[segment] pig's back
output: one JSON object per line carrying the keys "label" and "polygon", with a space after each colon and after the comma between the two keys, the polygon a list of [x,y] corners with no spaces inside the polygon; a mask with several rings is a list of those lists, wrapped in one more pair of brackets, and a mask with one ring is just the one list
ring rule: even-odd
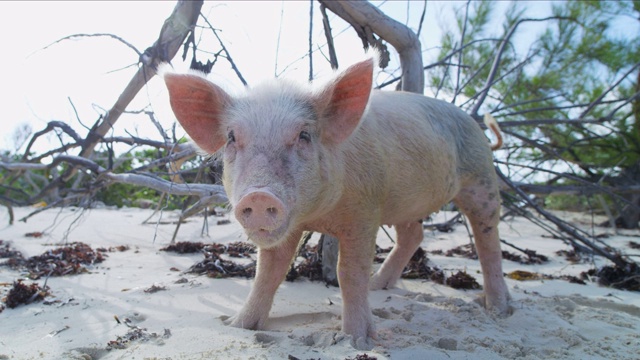
{"label": "pig's back", "polygon": [[359,128],[351,139],[350,162],[355,163],[355,185],[365,189],[369,196],[379,196],[384,223],[397,223],[396,218],[403,219],[410,213],[419,217],[434,211],[453,198],[467,178],[475,176],[492,161],[489,145],[481,130],[473,119],[455,106],[446,102],[410,93],[374,91],[371,96],[368,110]]}

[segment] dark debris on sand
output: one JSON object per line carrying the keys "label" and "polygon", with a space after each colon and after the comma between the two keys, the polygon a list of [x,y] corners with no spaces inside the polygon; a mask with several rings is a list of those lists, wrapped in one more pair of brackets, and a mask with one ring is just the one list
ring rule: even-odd
{"label": "dark debris on sand", "polygon": [[14,308],[23,304],[29,304],[33,302],[40,301],[49,295],[48,287],[42,287],[37,283],[32,283],[28,285],[23,283],[21,279],[13,282],[13,285],[6,297],[2,299],[8,308]]}
{"label": "dark debris on sand", "polygon": [[165,328],[163,334],[159,334],[154,332],[149,332],[147,329],[138,327],[138,326],[127,325],[129,328],[128,332],[125,335],[116,337],[116,340],[112,340],[107,343],[106,350],[125,349],[134,342],[160,341],[167,338],[171,337],[171,331]]}
{"label": "dark debris on sand", "polygon": [[196,253],[201,251],[205,245],[204,243],[200,242],[179,242],[160,249],[160,251],[173,252],[180,254]]}
{"label": "dark debris on sand", "polygon": [[591,269],[581,274],[581,278],[584,280],[596,277],[599,284],[603,286],[612,287],[617,289],[635,291],[640,291],[640,267],[635,263],[628,263],[624,268],[617,265],[612,265],[604,266],[599,269]]}
{"label": "dark debris on sand", "polygon": [[[224,259],[220,256],[227,252],[229,247],[215,243],[216,246],[208,245],[201,250],[206,258],[187,269],[187,273],[203,274],[213,278],[240,277],[251,278],[255,276],[255,262],[245,265],[241,265],[229,260]],[[242,251],[238,251],[234,247],[232,251],[236,257],[250,257],[251,251],[255,252],[255,249],[252,250],[248,247]]]}
{"label": "dark debris on sand", "polygon": [[104,261],[104,256],[99,252],[95,251],[88,245],[81,242],[75,242],[64,246],[49,250],[38,256],[34,256],[26,259],[23,265],[29,272],[30,279],[38,279],[43,276],[60,276],[85,273],[88,272],[86,265],[93,265]]}
{"label": "dark debris on sand", "polygon": [[522,256],[503,250],[502,253],[502,259],[513,261],[525,265],[543,264],[548,262],[548,257],[537,253],[536,251],[530,250],[525,251],[526,258]]}
{"label": "dark debris on sand", "polygon": [[0,258],[7,258],[9,259],[1,264],[16,269],[25,269],[29,274],[29,278],[35,280],[45,276],[60,276],[84,273],[87,272],[86,266],[104,262],[104,256],[98,251],[94,251],[89,245],[79,242],[75,242],[69,244],[45,251],[43,254],[25,259],[22,254],[9,248],[8,245],[0,243]]}
{"label": "dark debris on sand", "polygon": [[[304,258],[302,262],[296,265],[292,264],[289,272],[286,277],[286,280],[291,282],[296,280],[299,277],[305,277],[312,281],[324,281],[322,270],[322,260],[321,256],[318,252],[318,245],[312,246],[306,245],[299,251],[298,255]],[[336,286],[338,284],[331,284]]]}
{"label": "dark debris on sand", "polygon": [[256,249],[255,245],[245,242],[236,242],[224,245],[217,243],[205,244],[201,242],[179,242],[160,249],[162,251],[173,252],[181,254],[196,253],[204,251],[205,252],[211,252],[219,254],[226,254],[231,257],[240,258],[250,258],[250,255],[256,253]]}

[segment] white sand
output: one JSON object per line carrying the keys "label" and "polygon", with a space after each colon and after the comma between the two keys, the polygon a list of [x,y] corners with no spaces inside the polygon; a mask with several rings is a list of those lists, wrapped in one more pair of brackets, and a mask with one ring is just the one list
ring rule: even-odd
{"label": "white sand", "polygon": [[[284,283],[277,293],[268,328],[262,332],[225,327],[219,317],[232,315],[240,309],[253,281],[242,279],[214,279],[171,271],[174,267],[183,271],[204,258],[201,254],[183,255],[158,251],[170,242],[175,225],[140,225],[152,212],[138,209],[51,210],[9,227],[6,211],[1,209],[0,237],[26,256],[38,255],[64,241],[85,243],[95,248],[129,245],[130,251],[109,253],[104,262],[90,268],[90,273],[48,279],[52,295],[47,301],[60,300],[56,304],[46,305],[41,302],[4,310],[0,315],[0,359],[287,359],[290,355],[300,359],[343,359],[365,353],[352,348],[348,339],[339,333],[342,304],[339,289],[304,280]],[[520,282],[506,279],[513,298],[514,315],[504,319],[491,317],[473,301],[480,292],[457,290],[425,281],[403,280],[396,289],[371,292],[369,296],[378,333],[374,348],[366,354],[382,359],[640,359],[640,293],[604,288],[592,283],[585,286],[558,280]],[[588,264],[572,264],[554,254],[557,249],[570,249],[560,241],[542,237],[543,232],[524,219],[516,218],[501,225],[502,238],[523,248],[533,249],[551,258],[547,264],[530,266],[504,261],[505,271],[521,270],[556,275],[576,275],[590,267],[608,264],[598,257]],[[201,238],[202,218],[192,218],[180,228],[178,241],[231,242],[247,239],[237,223],[218,226],[215,218],[210,218],[209,237]],[[447,234],[425,231],[425,250],[449,249],[469,241],[465,228],[459,225],[453,233]],[[126,334],[129,328],[116,322],[114,315],[159,336],[155,339],[131,342],[126,349],[105,350],[107,343]],[[444,268],[448,274],[465,269],[482,283],[477,261],[429,255],[430,264]],[[22,275],[6,267],[0,267],[0,294],[5,297],[10,285]],[[604,240],[617,246],[639,238],[616,236]],[[47,234],[41,239],[27,238],[24,233],[42,230]],[[162,221],[175,221],[178,213],[165,211]],[[150,294],[143,291],[155,284],[167,288]],[[29,208],[16,209],[18,219],[34,209]],[[388,247],[389,241],[382,233],[379,242]],[[179,278],[187,278],[187,283],[175,284]],[[596,228],[598,233],[611,230]],[[171,335],[163,337],[166,328]]]}

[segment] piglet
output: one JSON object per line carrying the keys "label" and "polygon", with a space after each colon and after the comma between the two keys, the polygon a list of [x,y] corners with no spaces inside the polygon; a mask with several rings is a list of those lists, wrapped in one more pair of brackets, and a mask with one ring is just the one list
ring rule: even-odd
{"label": "piglet", "polygon": [[[452,200],[463,211],[471,224],[484,279],[483,303],[488,310],[502,314],[508,311],[508,290],[503,277],[498,229],[500,206],[500,196],[489,143],[478,124],[453,104],[411,93],[372,90],[373,58],[350,67],[317,90],[280,80],[249,89],[241,96],[232,96],[198,73],[180,74],[164,73],[172,108],[178,120],[195,143],[207,154],[222,150],[224,160],[223,183],[236,218],[259,249],[255,282],[243,307],[230,321],[231,326],[249,329],[264,328],[277,289],[285,277],[294,258],[303,231],[313,231],[331,235],[339,239],[338,277],[343,300],[342,331],[352,337],[352,343],[359,348],[369,348],[375,333],[368,298],[368,289],[384,289],[393,286],[424,237],[420,220]],[[382,224],[396,226],[397,244],[377,272],[371,277],[376,235]],[[494,120],[489,126],[500,137]]]}

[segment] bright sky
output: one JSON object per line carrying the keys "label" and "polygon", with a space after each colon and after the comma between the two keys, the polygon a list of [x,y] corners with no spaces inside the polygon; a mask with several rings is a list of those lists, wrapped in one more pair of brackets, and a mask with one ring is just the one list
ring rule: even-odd
{"label": "bright sky", "polygon": [[[16,127],[28,123],[34,132],[43,129],[49,120],[60,120],[68,123],[82,135],[87,134],[83,126],[90,127],[115,101],[135,71],[134,67],[124,68],[137,62],[137,54],[126,46],[110,38],[88,38],[64,41],[45,49],[41,49],[62,37],[74,34],[111,33],[121,37],[142,51],[153,44],[165,19],[170,15],[175,5],[174,1],[140,2],[74,2],[0,2],[0,30],[3,48],[0,88],[2,102],[0,149],[15,150],[14,135]],[[303,79],[308,78],[308,59],[299,60],[308,51],[309,1],[206,2],[202,11],[215,27],[222,30],[221,35],[244,77],[251,84],[278,74]],[[443,2],[429,1],[421,40],[426,59],[436,57],[442,27],[454,28],[452,8],[461,8],[466,2]],[[169,109],[164,85],[155,78],[127,110],[138,110],[150,103],[163,127],[170,129],[175,119]],[[362,57],[361,42],[346,24],[329,12],[334,35],[337,39],[339,62],[343,67]],[[424,2],[375,2],[388,15],[416,29]],[[125,131],[159,140],[159,136],[145,117],[128,115],[121,118],[116,125],[114,135],[125,135]],[[213,69],[212,79],[230,89],[237,89],[242,86],[225,61],[221,60]],[[315,2],[313,32],[316,47],[325,43],[318,3]],[[314,69],[317,77],[327,76],[331,70],[321,54],[314,53]],[[528,16],[545,16],[549,10],[549,3],[530,3]],[[44,139],[38,142],[35,150],[41,152],[51,147],[51,143]],[[212,50],[218,47],[217,43],[202,41],[201,49]],[[177,68],[187,68],[178,56],[173,62]],[[76,107],[81,123],[77,119],[69,98]],[[507,3],[501,2],[497,5],[503,11]],[[207,61],[202,53],[198,59]]]}

